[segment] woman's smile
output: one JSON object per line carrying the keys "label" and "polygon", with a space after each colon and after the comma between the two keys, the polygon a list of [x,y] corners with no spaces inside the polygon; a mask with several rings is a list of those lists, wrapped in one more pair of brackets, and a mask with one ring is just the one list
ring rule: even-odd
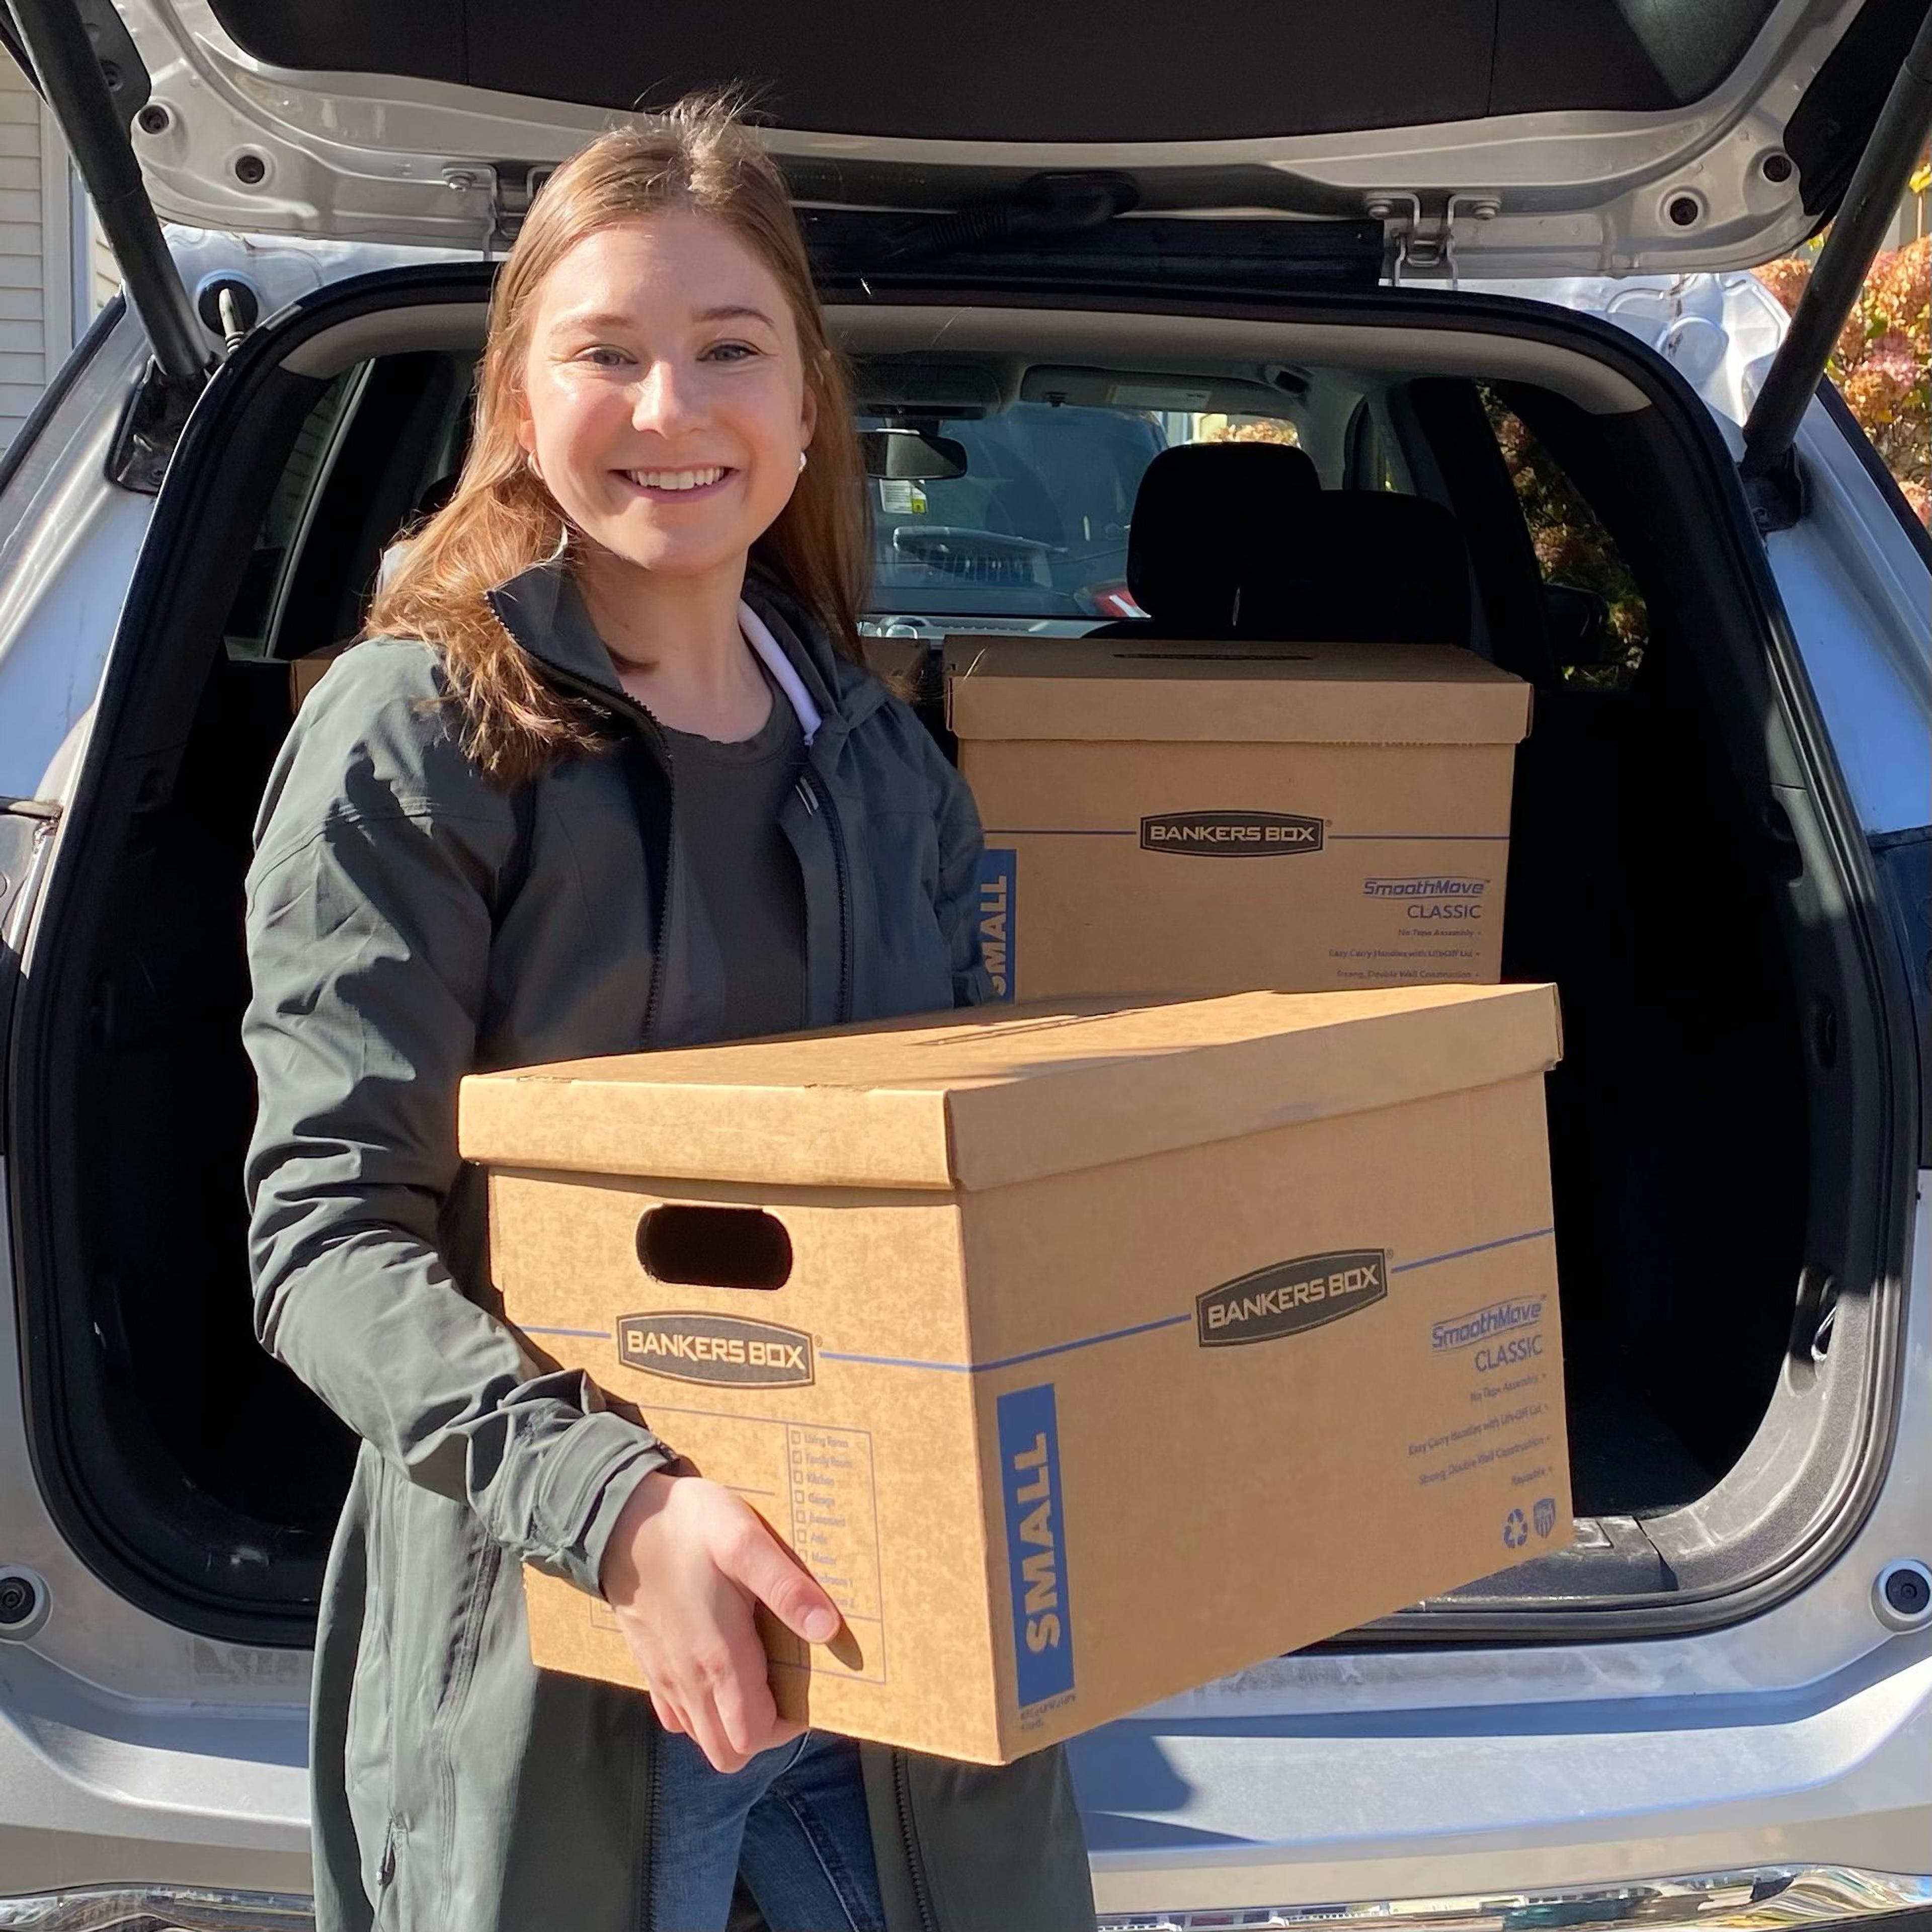
{"label": "woman's smile", "polygon": [[782,513],[796,488],[816,416],[788,295],[772,268],[726,224],[691,209],[670,209],[601,226],[574,244],[548,271],[538,292],[522,375],[522,435],[532,465],[569,524],[592,542],[591,570],[642,570],[661,584],[708,585],[728,630],[748,552]]}
{"label": "woman's smile", "polygon": [[674,468],[669,466],[616,470],[613,472],[632,493],[649,501],[687,503],[705,500],[722,493],[740,473],[735,467],[712,464]]}

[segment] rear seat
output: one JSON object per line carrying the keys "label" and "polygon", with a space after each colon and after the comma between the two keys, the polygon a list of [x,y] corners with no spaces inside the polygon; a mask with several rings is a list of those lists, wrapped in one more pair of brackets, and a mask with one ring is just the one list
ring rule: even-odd
{"label": "rear seat", "polygon": [[1468,551],[1455,516],[1438,505],[1415,496],[1365,490],[1324,491],[1305,453],[1279,444],[1201,444],[1164,451],[1150,464],[1138,490],[1130,534],[1128,586],[1147,618],[1114,622],[1096,635],[1178,638],[1251,638],[1280,641],[1436,642],[1467,647],[1471,638]]}

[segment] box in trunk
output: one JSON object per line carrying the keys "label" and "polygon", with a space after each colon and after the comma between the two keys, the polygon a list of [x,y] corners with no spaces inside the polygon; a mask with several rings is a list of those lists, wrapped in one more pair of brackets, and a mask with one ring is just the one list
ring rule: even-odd
{"label": "box in trunk", "polygon": [[1531,687],[1467,651],[1440,646],[1202,644],[956,636],[946,644],[950,718],[987,835],[979,898],[983,949],[1001,994],[1024,999],[1094,993],[1329,988],[1426,982],[1493,982],[1499,976],[1514,748],[1528,727]]}
{"label": "box in trunk", "polygon": [[[824,1650],[767,1632],[779,1708],[818,1726],[962,1760],[996,1762],[1562,1544],[1570,1533],[1542,1078],[1560,1051],[1554,989],[1533,986],[1240,996],[1113,1011],[1081,1003],[934,1016],[878,1028],[472,1076],[461,1093],[461,1149],[489,1168],[493,1277],[506,1315],[537,1349],[633,1404],[701,1470],[743,1493],[836,1597],[847,1628]],[[606,1606],[551,1578],[528,1576],[532,1653],[540,1666],[635,1684],[637,1672]]]}

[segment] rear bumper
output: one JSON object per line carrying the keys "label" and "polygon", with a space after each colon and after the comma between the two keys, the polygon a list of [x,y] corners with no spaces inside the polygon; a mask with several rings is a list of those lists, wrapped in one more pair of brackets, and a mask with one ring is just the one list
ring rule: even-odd
{"label": "rear bumper", "polygon": [[1860,1927],[1874,1932],[1927,1932],[1932,1926],[1932,1876],[1904,1876],[1836,1867],[1775,1869],[1502,1895],[1381,1901],[1336,1906],[1282,1906],[1172,1912],[1102,1914],[1101,1932],[1207,1932],[1207,1928],[1241,1928],[1244,1932],[1294,1928],[1294,1932],[1341,1932],[1372,1925],[1379,1932],[1612,1932],[1640,1925],[1645,1932],[1678,1932],[1678,1928],[1731,1928],[1801,1932],[1805,1928]]}
{"label": "rear bumper", "polygon": [[[1588,1900],[1633,1894],[1651,1923],[1660,1875],[1718,1874],[1718,1888],[1810,1870],[1856,1874],[1856,1882],[1816,1892],[1888,1912],[1932,1906],[1932,1634],[1883,1642],[1857,1664],[1794,1691],[1625,1684],[1625,1695],[1566,1706],[1553,1679],[1602,1678],[1604,1665],[1666,1666],[1669,1653],[1551,1655],[1543,1700],[1502,1704],[1469,1697],[1426,1708],[1224,1716],[1196,1707],[1102,1728],[1070,1747],[1103,1912],[1124,1927],[1222,1924],[1288,1924],[1340,1900],[1374,1900],[1374,1917],[1430,1918],[1440,1902],[1514,1899],[1540,1924],[1530,1900],[1560,1903],[1555,1923],[1595,1924]],[[1480,1654],[1436,1663],[1480,1673]],[[1355,1688],[1362,1703],[1376,1700],[1372,1678]]]}
{"label": "rear bumper", "polygon": [[[1932,1925],[1932,1879],[1826,1868],[1769,1870],[1498,1896],[1368,1902],[1339,1906],[1287,1906],[1102,1916],[1100,1932],[1209,1932],[1209,1928],[1243,1928],[1243,1932],[1348,1932],[1372,1926],[1382,1932],[1617,1932],[1634,1926],[1647,1932],[1810,1932],[1810,1928],[1860,1928],[1871,1932],[1924,1932]],[[232,1893],[168,1888],[91,1888],[0,1900],[0,1928],[32,1932],[139,1932],[161,1920],[183,1932],[313,1932],[311,1902],[300,1895]]]}

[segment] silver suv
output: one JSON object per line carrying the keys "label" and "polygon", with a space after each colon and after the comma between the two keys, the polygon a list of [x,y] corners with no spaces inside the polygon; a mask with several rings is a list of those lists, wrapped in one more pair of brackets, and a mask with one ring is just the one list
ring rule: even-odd
{"label": "silver suv", "polygon": [[[126,280],[0,464],[0,1928],[291,1928],[308,1923],[305,1699],[314,1604],[350,1452],[341,1429],[251,1338],[238,1173],[253,1097],[240,1048],[242,876],[261,782],[315,665],[356,630],[386,545],[460,463],[491,271],[549,168],[616,112],[729,74],[752,82],[798,197],[867,424],[944,458],[874,481],[880,646],[919,669],[952,624],[1048,632],[1136,618],[1125,536],[1140,469],[1176,440],[1297,442],[1328,490],[1423,499],[1444,543],[1282,556],[1310,609],[1454,608],[1461,639],[1535,684],[1535,724],[1519,760],[1505,973],[1559,983],[1568,1040],[1550,1097],[1578,1520],[1565,1551],[1104,1728],[1073,1754],[1106,1923],[1150,1928],[1392,1921],[1420,1927],[1802,1925],[1932,1911],[1932,1245],[1924,1202],[1932,738],[1928,539],[1821,374],[1826,350],[1927,128],[1932,55],[1924,0],[1200,0],[1187,8],[638,9],[501,0],[14,0],[3,38],[62,117]],[[1838,218],[1793,323],[1744,274]],[[1239,1573],[1147,1576],[1146,1588],[1225,1595],[1255,1586]],[[1348,1562],[1349,1522],[1306,1560]]]}

